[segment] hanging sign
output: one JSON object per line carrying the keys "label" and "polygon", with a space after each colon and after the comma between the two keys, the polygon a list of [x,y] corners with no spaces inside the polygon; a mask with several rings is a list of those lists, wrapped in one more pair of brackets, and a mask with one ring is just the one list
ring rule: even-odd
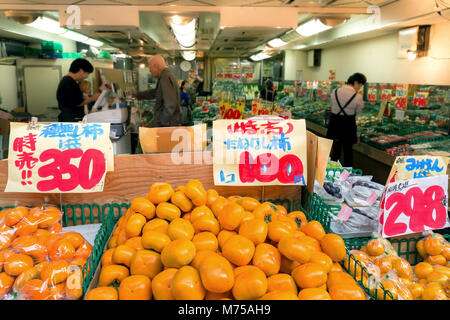
{"label": "hanging sign", "polygon": [[71,193],[102,192],[106,173],[113,170],[113,150],[109,135],[110,131],[110,123],[37,123],[33,124],[12,122],[11,126],[8,165],[8,180],[5,192],[10,192]]}
{"label": "hanging sign", "polygon": [[304,120],[215,120],[213,124],[213,145],[214,181],[215,185],[251,185],[255,186],[268,185],[305,185],[307,180],[306,124]]}
{"label": "hanging sign", "polygon": [[388,184],[385,190],[385,196],[382,202],[381,208],[382,212],[379,218],[380,226],[383,237],[390,237],[425,231],[445,228],[450,226],[447,216],[448,204],[448,175],[441,175],[424,178],[399,181]]}
{"label": "hanging sign", "polygon": [[423,155],[419,156],[400,156],[396,157],[387,182],[390,183],[398,181],[414,179],[446,174],[449,160],[448,157],[433,156],[427,155]]}
{"label": "hanging sign", "polygon": [[367,98],[370,103],[375,103],[377,100],[377,91],[376,86],[374,87],[369,87],[368,89]]}

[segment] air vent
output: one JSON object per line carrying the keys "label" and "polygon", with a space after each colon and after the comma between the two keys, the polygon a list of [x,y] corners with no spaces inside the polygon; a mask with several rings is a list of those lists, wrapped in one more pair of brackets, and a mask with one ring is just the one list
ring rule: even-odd
{"label": "air vent", "polygon": [[125,34],[125,33],[118,31],[95,31],[94,34],[95,35],[102,38],[114,40],[119,39],[128,39],[128,35]]}
{"label": "air vent", "polygon": [[288,32],[279,38],[285,42],[290,42],[294,40],[299,39],[301,36],[294,30],[292,30]]}

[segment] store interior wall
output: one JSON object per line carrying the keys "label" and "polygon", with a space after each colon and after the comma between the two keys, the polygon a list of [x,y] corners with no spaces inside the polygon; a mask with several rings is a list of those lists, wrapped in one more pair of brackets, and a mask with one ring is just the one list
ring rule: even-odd
{"label": "store interior wall", "polygon": [[345,81],[353,72],[361,72],[365,74],[369,82],[407,83],[414,84],[445,85],[450,84],[450,43],[448,35],[450,34],[450,22],[441,23],[431,26],[428,56],[411,61],[397,58],[398,32],[362,41],[355,42],[324,49],[322,51],[320,67],[307,67],[306,51],[299,51],[287,50],[285,64],[285,80],[298,80],[295,73],[299,70],[303,70],[303,80],[328,80],[330,68],[336,71],[336,80]]}
{"label": "store interior wall", "polygon": [[10,110],[14,109],[18,104],[17,87],[17,83],[16,66],[12,65],[0,65],[0,98],[1,104],[0,102],[1,107],[5,109]]}

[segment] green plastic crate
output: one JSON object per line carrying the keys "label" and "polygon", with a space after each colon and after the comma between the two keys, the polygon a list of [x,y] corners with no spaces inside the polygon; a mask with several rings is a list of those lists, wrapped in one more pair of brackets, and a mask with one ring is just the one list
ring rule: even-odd
{"label": "green plastic crate", "polygon": [[[341,173],[345,170],[348,170],[344,168],[327,168],[326,171],[326,179],[331,180],[333,180],[337,178],[336,175],[337,172]],[[363,173],[361,169],[352,169],[352,174],[361,175],[363,175]]]}

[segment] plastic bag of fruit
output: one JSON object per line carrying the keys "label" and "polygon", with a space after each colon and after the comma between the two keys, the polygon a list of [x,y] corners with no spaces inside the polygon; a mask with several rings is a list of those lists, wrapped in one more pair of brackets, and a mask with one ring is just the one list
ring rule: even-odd
{"label": "plastic bag of fruit", "polygon": [[334,205],[342,203],[344,199],[341,188],[336,182],[334,183],[330,181],[326,180],[323,185],[323,187],[319,184],[317,180],[315,180],[314,189],[314,193],[316,193],[325,203],[330,205]]}
{"label": "plastic bag of fruit", "polygon": [[344,259],[347,253],[343,239],[335,234],[326,234],[319,221],[307,221],[304,213],[300,211],[289,212],[282,206],[269,202],[262,202],[250,197],[232,196],[225,198],[212,189],[206,190],[200,181],[194,179],[174,189],[167,183],[157,183],[152,185],[146,197],[134,198],[127,213],[120,218],[113,231],[101,260],[98,282],[85,296],[85,300],[125,300],[129,299],[150,300],[182,300],[225,299],[248,300],[262,299],[303,300],[362,300],[366,298],[364,292],[352,277],[345,272],[338,263]]}
{"label": "plastic bag of fruit", "polygon": [[345,188],[343,188],[343,195],[345,202],[351,206],[358,206],[365,207],[376,206],[380,198],[384,188],[383,186],[374,182],[370,181],[372,177],[370,176],[356,176],[351,179],[346,181]]}
{"label": "plastic bag of fruit", "polygon": [[352,208],[352,212],[346,221],[330,213],[332,220],[330,224],[330,228],[332,232],[338,234],[343,237],[359,237],[368,236],[377,231],[378,226],[378,222],[376,218],[377,208],[371,207],[366,208]]}
{"label": "plastic bag of fruit", "polygon": [[67,232],[62,234],[61,218],[63,213],[55,206],[45,205],[40,207],[29,208],[22,206],[1,210],[0,216],[0,299],[47,300],[72,299],[79,299],[82,295],[82,269],[93,247],[77,232]]}

